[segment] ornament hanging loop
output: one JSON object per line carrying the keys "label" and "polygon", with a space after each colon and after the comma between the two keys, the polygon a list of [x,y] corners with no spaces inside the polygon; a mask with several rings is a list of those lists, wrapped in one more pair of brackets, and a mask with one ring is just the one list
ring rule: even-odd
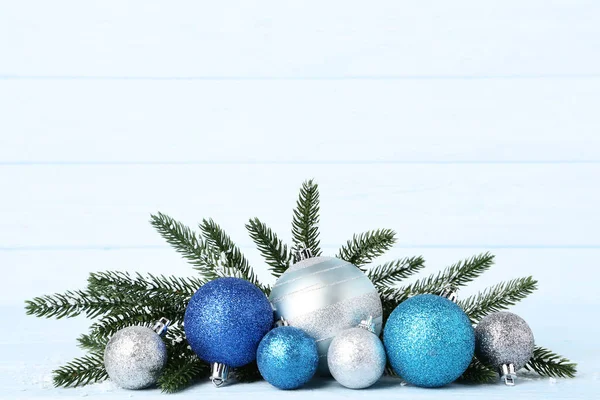
{"label": "ornament hanging loop", "polygon": [[280,327],[289,326],[289,324],[282,316],[280,319],[275,322],[275,327]]}
{"label": "ornament hanging loop", "polygon": [[371,316],[369,316],[367,320],[362,320],[358,327],[366,330],[372,333],[375,333],[375,324],[373,321],[373,317]]}
{"label": "ornament hanging loop", "polygon": [[448,287],[444,288],[440,294],[440,296],[445,298],[455,303],[457,303],[458,299],[458,297],[457,293],[458,289],[452,286],[446,286]]}
{"label": "ornament hanging loop", "polygon": [[512,364],[503,364],[500,369],[500,373],[501,379],[503,379],[505,383],[505,385],[509,386],[513,386],[515,385],[515,381],[516,375],[514,364],[510,363]]}
{"label": "ornament hanging loop", "polygon": [[161,317],[155,324],[152,329],[155,332],[160,336],[164,336],[166,333],[171,321],[164,317]]}
{"label": "ornament hanging loop", "polygon": [[218,388],[224,385],[228,379],[229,367],[222,363],[215,363],[217,362],[211,364],[211,374],[210,379],[214,385]]}
{"label": "ornament hanging loop", "polygon": [[313,257],[312,251],[308,248],[304,248],[299,250],[295,253],[295,257],[297,262],[308,259]]}

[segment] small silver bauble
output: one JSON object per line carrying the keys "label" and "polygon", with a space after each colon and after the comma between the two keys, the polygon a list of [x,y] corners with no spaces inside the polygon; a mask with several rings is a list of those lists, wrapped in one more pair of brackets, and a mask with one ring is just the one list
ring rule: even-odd
{"label": "small silver bauble", "polygon": [[346,330],[337,335],[332,341],[328,351],[328,364],[330,372],[337,382],[348,388],[359,389],[370,387],[380,379],[384,372],[386,361],[385,349],[381,341],[374,331],[374,325],[371,317],[367,321],[363,321],[358,327]]}
{"label": "small silver bauble", "polygon": [[534,348],[534,337],[529,325],[520,317],[510,312],[497,312],[484,317],[475,328],[476,342],[476,357],[484,364],[497,370],[507,385],[514,385],[514,381],[517,371],[525,366],[532,356]]}
{"label": "small silver bauble", "polygon": [[327,353],[330,343],[336,335],[345,330],[356,326],[371,314],[375,327],[375,331],[378,336],[382,325],[382,305],[378,292],[370,280],[359,268],[341,259],[330,257],[312,257],[309,251],[305,249],[296,256],[301,260],[293,265],[278,279],[269,297],[275,312],[275,319],[284,318],[290,325],[304,330],[317,341],[320,359],[318,372],[323,375],[328,374]]}
{"label": "small silver bauble", "polygon": [[134,326],[121,329],[112,336],[105,349],[104,362],[106,370],[111,380],[123,389],[142,389],[153,385],[158,379],[167,362],[167,349],[160,335],[164,334],[169,323],[167,319],[162,319],[155,325],[154,330],[146,327]]}

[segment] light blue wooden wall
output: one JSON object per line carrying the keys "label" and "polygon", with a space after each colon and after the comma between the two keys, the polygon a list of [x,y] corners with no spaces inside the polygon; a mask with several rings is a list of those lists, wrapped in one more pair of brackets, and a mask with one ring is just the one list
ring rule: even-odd
{"label": "light blue wooden wall", "polygon": [[0,304],[20,306],[26,297],[82,286],[89,271],[112,269],[188,274],[192,270],[154,233],[148,222],[149,214],[161,210],[191,225],[209,216],[224,226],[247,254],[262,278],[268,275],[243,226],[249,217],[259,216],[287,240],[297,189],[304,179],[315,177],[322,187],[322,242],[330,255],[353,233],[384,226],[397,230],[400,241],[387,258],[424,254],[431,272],[472,254],[489,250],[496,254],[498,266],[466,290],[467,294],[503,279],[534,274],[542,287],[529,304],[599,303],[597,285],[600,250],[600,3],[590,1],[410,2],[378,1],[220,2],[95,1],[0,1],[0,260],[4,281]]}

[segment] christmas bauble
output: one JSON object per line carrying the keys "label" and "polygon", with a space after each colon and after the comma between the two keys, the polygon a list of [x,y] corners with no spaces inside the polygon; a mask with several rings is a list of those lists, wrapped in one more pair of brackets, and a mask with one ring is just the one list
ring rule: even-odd
{"label": "christmas bauble", "polygon": [[327,353],[332,338],[341,332],[357,325],[371,314],[376,325],[376,333],[380,333],[382,320],[382,305],[377,290],[365,274],[357,267],[341,259],[329,257],[314,257],[302,260],[292,265],[277,281],[271,292],[270,299],[275,311],[276,320],[282,317],[292,326],[302,329],[317,341],[320,358],[319,373],[328,374]]}
{"label": "christmas bauble", "polygon": [[141,389],[146,388],[156,383],[167,362],[167,349],[162,339],[156,331],[146,327],[138,326],[132,326],[117,331],[111,338],[105,347],[104,360],[105,368],[111,380],[123,389]]}
{"label": "christmas bauble", "polygon": [[316,341],[300,329],[289,326],[283,326],[274,329],[265,336],[260,343],[257,353],[257,362],[260,373],[267,382],[280,389],[295,389],[300,387],[310,380],[316,372],[319,359]]}
{"label": "christmas bauble", "polygon": [[529,325],[520,317],[510,312],[496,312],[485,317],[480,321],[475,330],[476,340],[476,356],[482,363],[495,369],[504,377],[507,384],[513,384],[514,372],[524,367],[533,355],[534,345],[534,337]]}
{"label": "christmas bauble", "polygon": [[475,345],[474,332],[468,317],[458,305],[443,297],[429,294],[413,296],[400,304],[391,314],[384,329],[384,343],[389,360],[395,372],[408,382],[414,385],[424,387],[440,387],[452,382],[462,375],[472,360]]}
{"label": "christmas bauble", "polygon": [[383,374],[386,363],[385,349],[379,338],[375,333],[372,319],[361,322],[360,326],[343,331],[333,339],[328,350],[328,364],[330,372],[337,382],[346,387],[353,389],[360,389],[370,387],[380,379]]}
{"label": "christmas bauble", "polygon": [[193,351],[203,360],[213,364],[213,369],[222,369],[222,381],[218,382],[212,377],[214,383],[220,386],[227,377],[227,367],[240,367],[255,360],[257,347],[264,335],[271,329],[273,322],[273,312],[271,306],[263,292],[254,285],[243,279],[227,277],[214,280],[203,285],[192,297],[187,307],[184,318],[184,327],[187,339]]}

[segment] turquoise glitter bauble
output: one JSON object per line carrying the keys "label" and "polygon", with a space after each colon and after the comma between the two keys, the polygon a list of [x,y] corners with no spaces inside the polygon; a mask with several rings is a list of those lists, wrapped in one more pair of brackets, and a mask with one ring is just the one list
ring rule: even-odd
{"label": "turquoise glitter bauble", "polygon": [[320,359],[319,374],[328,375],[327,353],[330,343],[337,334],[350,328],[358,326],[360,322],[372,315],[376,334],[380,334],[382,322],[382,305],[378,292],[367,276],[353,264],[337,258],[329,257],[310,257],[302,260],[292,265],[277,281],[273,288],[269,298],[275,310],[275,320],[283,318],[292,326],[302,329],[317,341]]}
{"label": "turquoise glitter bauble", "polygon": [[395,372],[409,383],[421,387],[441,387],[454,381],[462,375],[469,365],[473,357],[475,345],[475,339],[474,330],[468,317],[458,305],[447,299],[436,295],[425,294],[413,297],[400,304],[392,313],[386,323],[384,330],[384,343],[389,360]]}
{"label": "turquoise glitter bauble", "polygon": [[229,367],[240,367],[255,360],[257,347],[264,336],[271,328],[273,323],[273,313],[269,302],[263,292],[253,284],[243,279],[227,277],[214,280],[203,285],[192,297],[186,309],[184,320],[184,326],[186,338],[192,349],[201,359],[210,363],[222,363]]}
{"label": "turquoise glitter bauble", "polygon": [[260,373],[267,382],[280,389],[295,389],[300,387],[310,380],[317,370],[319,359],[316,341],[300,329],[288,326],[272,329],[262,340],[257,350],[257,362]]}

